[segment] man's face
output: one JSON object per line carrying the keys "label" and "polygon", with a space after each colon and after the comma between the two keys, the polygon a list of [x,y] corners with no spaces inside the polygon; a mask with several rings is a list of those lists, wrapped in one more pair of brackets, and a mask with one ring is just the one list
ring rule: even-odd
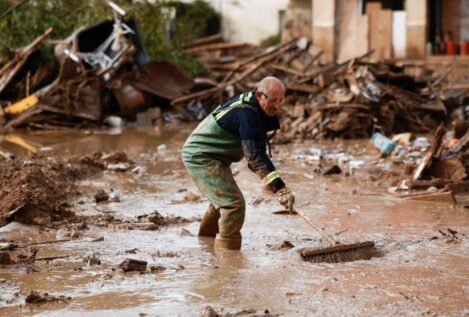
{"label": "man's face", "polygon": [[261,91],[256,92],[256,96],[258,100],[261,107],[268,116],[272,117],[276,115],[284,101],[285,93],[284,89],[277,88],[279,89],[271,89],[267,92],[259,92]]}

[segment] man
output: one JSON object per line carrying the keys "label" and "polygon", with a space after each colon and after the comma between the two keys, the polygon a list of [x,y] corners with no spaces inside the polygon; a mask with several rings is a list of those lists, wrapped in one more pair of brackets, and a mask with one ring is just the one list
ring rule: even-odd
{"label": "man", "polygon": [[279,121],[277,115],[285,96],[285,86],[280,80],[274,77],[266,77],[259,82],[257,90],[241,94],[230,99],[218,107],[202,121],[189,137],[183,146],[182,155],[183,161],[188,171],[198,188],[209,200],[210,204],[201,222],[199,236],[215,237],[215,248],[222,248],[239,250],[241,246],[241,230],[245,215],[245,200],[233,177],[230,167],[231,163],[239,161],[245,157],[251,170],[260,176],[265,186],[278,195],[280,203],[289,210],[293,211],[294,196],[283,182],[266,152],[266,145],[269,145],[266,134],[279,128]]}

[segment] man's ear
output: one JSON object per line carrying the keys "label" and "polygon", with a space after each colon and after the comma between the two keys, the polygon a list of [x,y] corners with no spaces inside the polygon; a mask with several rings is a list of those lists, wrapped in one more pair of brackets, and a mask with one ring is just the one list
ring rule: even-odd
{"label": "man's ear", "polygon": [[258,101],[260,101],[261,97],[262,97],[262,93],[258,91],[256,91],[255,95]]}

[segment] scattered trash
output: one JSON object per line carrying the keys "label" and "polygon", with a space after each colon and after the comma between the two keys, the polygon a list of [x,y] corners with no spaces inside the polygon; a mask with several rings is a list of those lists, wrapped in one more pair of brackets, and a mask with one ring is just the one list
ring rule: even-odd
{"label": "scattered trash", "polygon": [[166,146],[165,144],[161,144],[157,146],[157,153],[161,155],[165,154],[166,152]]}
{"label": "scattered trash", "polygon": [[389,154],[393,149],[395,145],[395,143],[391,140],[380,133],[376,132],[372,137],[371,139],[374,145],[385,155]]}

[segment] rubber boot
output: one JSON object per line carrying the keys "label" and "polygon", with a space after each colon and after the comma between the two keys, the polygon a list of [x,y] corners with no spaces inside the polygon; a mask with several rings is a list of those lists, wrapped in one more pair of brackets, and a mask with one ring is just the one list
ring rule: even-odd
{"label": "rubber boot", "polygon": [[220,217],[220,212],[211,205],[210,205],[203,217],[200,224],[198,236],[213,237],[215,237],[219,232],[219,228],[218,221]]}
{"label": "rubber boot", "polygon": [[215,249],[223,249],[236,250],[240,250],[241,248],[242,237],[241,234],[228,236],[224,236],[220,234],[217,234],[215,239],[214,246]]}

